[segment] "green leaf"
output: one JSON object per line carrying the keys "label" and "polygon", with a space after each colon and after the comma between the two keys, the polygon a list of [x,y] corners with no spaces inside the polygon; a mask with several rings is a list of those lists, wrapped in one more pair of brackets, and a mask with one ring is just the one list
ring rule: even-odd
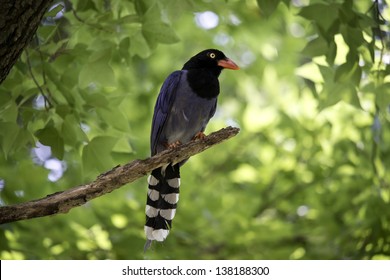
{"label": "green leaf", "polygon": [[98,40],[91,46],[92,52],[88,59],[89,62],[103,61],[108,63],[110,61],[112,54],[112,49],[113,45],[111,41],[103,40]]}
{"label": "green leaf", "polygon": [[47,146],[50,146],[52,151],[53,155],[59,159],[63,159],[64,151],[64,141],[60,134],[58,132],[56,128],[54,127],[53,122],[49,122],[46,126],[45,128],[38,130],[35,134],[38,138],[41,143]]}
{"label": "green leaf", "polygon": [[126,132],[129,130],[129,124],[127,119],[123,114],[118,108],[113,109],[97,108],[97,110],[96,110],[98,114],[106,124],[118,130]]}
{"label": "green leaf", "polygon": [[355,26],[358,22],[358,17],[356,13],[353,8],[353,1],[351,0],[345,0],[343,4],[341,6],[339,12],[339,16],[343,24],[347,24],[351,26]]}
{"label": "green leaf", "polygon": [[142,25],[142,31],[146,38],[154,39],[161,43],[167,44],[171,44],[176,43],[181,40],[179,38],[174,31],[168,24],[161,22],[147,22]]}
{"label": "green leaf", "polygon": [[319,110],[322,110],[326,108],[334,105],[340,101],[341,101],[343,96],[342,94],[343,88],[344,90],[344,85],[340,84],[325,84],[325,86],[320,95]]}
{"label": "green leaf", "polygon": [[130,38],[128,37],[126,37],[120,41],[119,46],[119,53],[122,58],[124,58],[128,66],[130,66],[132,61],[131,59]]}
{"label": "green leaf", "polygon": [[153,2],[149,2],[147,6],[149,7],[146,12],[143,16],[142,25],[142,33],[147,41],[150,48],[156,48],[157,42],[167,44],[171,44],[175,43],[179,41],[178,37],[174,31],[167,22],[162,20],[162,11],[160,7],[156,2],[152,1]]}
{"label": "green leaf", "polygon": [[132,55],[137,55],[141,57],[142,58],[146,58],[151,55],[151,51],[147,42],[141,32],[138,32],[131,38],[130,43],[130,51]]}
{"label": "green leaf", "polygon": [[45,25],[47,26],[42,26],[42,27],[38,29],[38,35],[40,39],[41,41],[42,39],[42,43],[44,43],[48,42],[51,38],[58,30],[58,25]]}
{"label": "green leaf", "polygon": [[57,4],[54,8],[48,11],[45,15],[47,17],[55,17],[60,11],[64,9],[64,5],[60,4]]}
{"label": "green leaf", "polygon": [[96,8],[94,4],[91,0],[87,0],[83,1],[77,1],[76,11],[85,11],[90,9],[92,10],[96,10]]}
{"label": "green leaf", "polygon": [[106,49],[94,52],[89,59],[89,62],[84,65],[81,70],[79,76],[79,85],[82,89],[92,84],[98,84],[102,86],[116,86],[116,81],[114,72],[112,68],[109,64],[109,62],[111,55],[111,50]]}
{"label": "green leaf", "polygon": [[282,0],[257,0],[258,5],[262,14],[263,14],[267,17],[271,16],[281,1]]}
{"label": "green leaf", "polygon": [[353,50],[357,50],[358,47],[365,43],[365,42],[362,31],[360,28],[354,28],[347,26],[343,25],[340,29],[342,35],[349,48]]}
{"label": "green leaf", "polygon": [[133,150],[130,144],[129,139],[125,137],[120,137],[117,142],[113,148],[112,151],[118,153],[123,153],[128,154],[132,152],[133,152]]}
{"label": "green leaf", "polygon": [[376,88],[375,91],[375,100],[376,104],[380,109],[382,112],[386,112],[387,111],[390,104],[390,83],[384,83]]}
{"label": "green leaf", "polygon": [[68,86],[70,86],[69,85],[62,83],[59,76],[57,70],[50,67],[50,64],[47,64],[45,73],[57,89],[56,94],[57,92],[56,98],[57,102],[58,100],[69,103],[70,104],[74,104],[75,102],[75,97],[72,91],[71,92]]}
{"label": "green leaf", "polygon": [[318,37],[308,42],[302,51],[302,54],[310,57],[314,57],[324,55],[327,53],[328,49],[328,43],[322,36],[318,36]]}
{"label": "green leaf", "polygon": [[328,4],[317,3],[303,7],[299,13],[299,15],[305,18],[314,22],[325,31],[328,31],[334,22],[338,19],[339,13],[338,14],[340,5],[333,3],[328,5]]}
{"label": "green leaf", "polygon": [[334,69],[331,68],[326,66],[320,65],[318,65],[318,67],[323,77],[325,84],[329,83],[333,83],[334,79]]}
{"label": "green leaf", "polygon": [[328,49],[326,55],[326,61],[330,66],[334,65],[334,63],[337,53],[337,46],[334,40],[332,40],[329,44]]}
{"label": "green leaf", "polygon": [[341,65],[336,69],[335,76],[335,82],[353,82],[357,87],[360,81],[361,73],[361,68],[359,67],[358,62],[347,61],[347,62]]}
{"label": "green leaf", "polygon": [[316,83],[321,83],[324,81],[321,73],[319,70],[319,69],[318,65],[312,62],[309,62],[297,68],[295,72],[298,75],[306,79],[308,79]]}
{"label": "green leaf", "polygon": [[84,132],[81,128],[80,124],[77,120],[74,115],[67,115],[64,120],[62,127],[62,133],[64,140],[64,142],[74,147],[79,143],[88,141],[88,137],[86,136]]}
{"label": "green leaf", "polygon": [[12,151],[12,150],[16,148],[14,145],[18,135],[20,129],[19,128],[17,124],[13,122],[0,122],[0,140],[1,148],[6,159],[8,156]]}
{"label": "green leaf", "polygon": [[90,173],[98,171],[99,172],[103,172],[114,166],[113,161],[111,156],[111,152],[113,148],[117,141],[117,139],[113,137],[105,136],[99,136],[92,139],[83,149],[82,156],[82,160],[84,168],[86,173]]}
{"label": "green leaf", "polygon": [[319,108],[321,110],[334,105],[342,100],[347,103],[359,109],[362,109],[356,88],[352,83],[335,83],[331,84],[325,84],[324,88],[320,95],[320,99]]}
{"label": "green leaf", "polygon": [[374,19],[367,15],[363,14],[359,14],[359,25],[361,29],[369,28],[377,26],[377,25]]}
{"label": "green leaf", "polygon": [[343,86],[344,86],[342,92],[341,91],[343,101],[361,110],[362,108],[360,102],[359,96],[358,95],[357,88],[354,84],[350,83],[344,83]]}
{"label": "green leaf", "polygon": [[55,112],[63,119],[70,114],[72,114],[74,112],[70,106],[64,104],[60,104],[55,107]]}
{"label": "green leaf", "polygon": [[155,4],[156,0],[135,0],[134,3],[137,14],[142,15],[144,15],[150,8],[151,7],[155,6]]}
{"label": "green leaf", "polygon": [[95,107],[93,108],[101,107],[105,108],[109,106],[109,102],[106,96],[102,94],[98,93],[91,93],[85,90],[80,92],[83,99],[85,100],[87,108],[88,107]]}
{"label": "green leaf", "polygon": [[137,23],[141,21],[139,16],[134,14],[130,14],[132,15],[127,15],[118,19],[117,22],[117,24],[128,24]]}
{"label": "green leaf", "polygon": [[79,87],[84,88],[92,84],[99,84],[102,86],[115,86],[116,84],[114,71],[108,63],[103,61],[99,61],[87,64],[81,69],[79,77]]}
{"label": "green leaf", "polygon": [[18,109],[14,101],[12,100],[0,106],[0,120],[12,122],[16,122],[18,113]]}
{"label": "green leaf", "polygon": [[[137,12],[138,14],[142,14],[142,21],[143,23],[152,22],[161,22],[162,20],[162,9],[156,0],[143,0],[141,5],[136,6]],[[136,1],[139,3],[142,1]]]}

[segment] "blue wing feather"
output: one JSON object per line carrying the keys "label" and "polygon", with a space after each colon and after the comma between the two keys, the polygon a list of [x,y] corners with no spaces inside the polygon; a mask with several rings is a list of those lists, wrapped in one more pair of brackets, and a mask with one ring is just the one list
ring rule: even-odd
{"label": "blue wing feather", "polygon": [[182,75],[182,71],[175,71],[167,77],[162,86],[154,109],[154,113],[152,122],[151,137],[150,141],[151,145],[151,154],[153,155],[157,153],[157,143],[159,142],[161,133],[168,118],[173,103],[176,97],[176,92]]}

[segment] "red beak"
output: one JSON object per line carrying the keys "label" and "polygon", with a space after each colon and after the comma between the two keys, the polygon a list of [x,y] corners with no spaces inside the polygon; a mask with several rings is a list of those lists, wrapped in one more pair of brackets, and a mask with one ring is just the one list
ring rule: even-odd
{"label": "red beak", "polygon": [[230,59],[228,58],[224,58],[226,59],[222,59],[218,61],[218,66],[220,66],[227,69],[236,70],[240,69],[238,65]]}

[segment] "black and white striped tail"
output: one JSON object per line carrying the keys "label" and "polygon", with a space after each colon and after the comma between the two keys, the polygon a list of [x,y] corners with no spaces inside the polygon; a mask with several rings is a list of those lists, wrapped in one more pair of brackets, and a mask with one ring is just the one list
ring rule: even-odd
{"label": "black and white striped tail", "polygon": [[173,165],[175,166],[169,165],[165,168],[160,168],[153,170],[151,174],[148,178],[149,189],[148,190],[146,208],[145,210],[146,214],[146,222],[144,228],[147,240],[145,246],[145,250],[148,248],[153,240],[159,241],[163,241],[167,238],[170,229],[172,225],[172,221],[175,215],[179,196],[180,177],[179,164]]}

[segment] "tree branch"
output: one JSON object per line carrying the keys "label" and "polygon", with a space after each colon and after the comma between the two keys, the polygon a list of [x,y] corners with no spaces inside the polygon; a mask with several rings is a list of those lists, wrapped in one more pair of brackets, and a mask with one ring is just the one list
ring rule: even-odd
{"label": "tree branch", "polygon": [[26,202],[14,205],[0,207],[0,224],[62,213],[67,213],[70,209],[85,204],[86,202],[110,192],[145,175],[157,168],[170,163],[176,163],[188,158],[238,134],[239,128],[227,127],[211,134],[203,139],[191,141],[176,148],[167,150],[152,157],[142,160],[135,160],[123,166],[118,166],[105,173],[99,175],[96,180],[90,183],[52,194],[40,199]]}

